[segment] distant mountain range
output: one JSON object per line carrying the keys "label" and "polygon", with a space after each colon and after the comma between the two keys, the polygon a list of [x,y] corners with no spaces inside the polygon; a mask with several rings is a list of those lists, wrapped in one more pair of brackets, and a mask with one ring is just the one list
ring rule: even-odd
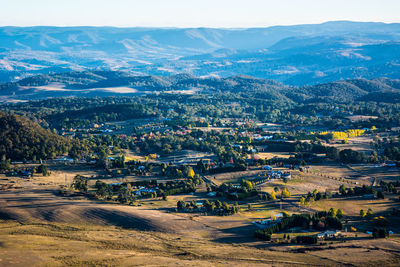
{"label": "distant mountain range", "polygon": [[199,78],[188,74],[181,74],[169,76],[139,76],[120,71],[86,71],[84,72],[69,72],[28,77],[15,82],[0,84],[0,101],[5,102],[48,98],[49,97],[67,97],[74,96],[78,97],[125,96],[166,93],[177,94],[194,94],[199,93],[204,94],[227,93],[247,95],[262,99],[301,103],[333,101],[334,102],[368,101],[392,103],[398,103],[400,99],[400,79],[378,78],[370,80],[360,78],[305,86],[291,86],[272,80],[264,79],[241,75],[224,78],[208,77]]}
{"label": "distant mountain range", "polygon": [[224,78],[239,75],[247,75],[259,78],[274,80],[290,85],[303,86],[340,80],[361,78],[372,79],[379,77],[400,78],[400,24],[367,23],[339,21],[313,25],[281,26],[264,28],[232,29],[193,28],[189,29],[163,28],[124,28],[102,27],[0,27],[0,82],[10,82],[38,74],[68,73],[72,71],[123,71],[135,75],[164,76],[185,73],[199,77],[208,76]]}

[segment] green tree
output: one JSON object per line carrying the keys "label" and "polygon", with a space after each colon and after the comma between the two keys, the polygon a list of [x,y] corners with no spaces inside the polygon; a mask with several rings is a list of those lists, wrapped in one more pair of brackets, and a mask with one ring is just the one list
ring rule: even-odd
{"label": "green tree", "polygon": [[342,196],[346,195],[346,187],[342,184],[339,188],[339,192]]}
{"label": "green tree", "polygon": [[181,200],[177,202],[177,209],[180,211],[184,209],[185,207],[185,202]]}
{"label": "green tree", "polygon": [[46,176],[50,174],[48,170],[48,167],[46,165],[42,164],[40,165],[39,165],[37,170],[40,174],[41,172],[43,176]]}
{"label": "green tree", "polygon": [[99,180],[97,180],[95,185],[96,191],[96,195],[101,198],[111,199],[113,195],[112,189],[110,185],[106,184],[106,183]]}
{"label": "green tree", "polygon": [[118,193],[118,195],[117,200],[122,204],[130,203],[134,200],[133,199],[132,193],[130,188],[125,187],[121,187]]}
{"label": "green tree", "polygon": [[73,180],[72,187],[73,185],[73,188],[82,192],[87,192],[88,190],[88,178],[84,176],[80,175],[76,175]]}

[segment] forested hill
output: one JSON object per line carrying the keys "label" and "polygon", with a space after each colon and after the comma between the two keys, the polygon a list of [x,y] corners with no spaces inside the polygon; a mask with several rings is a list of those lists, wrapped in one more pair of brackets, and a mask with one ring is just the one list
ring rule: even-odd
{"label": "forested hill", "polygon": [[37,123],[30,120],[25,117],[20,116],[3,112],[0,112],[0,157],[13,160],[28,160],[35,159],[35,160],[51,158],[64,153],[68,151],[68,142],[63,138],[43,128]]}
{"label": "forested hill", "polygon": [[400,80],[380,78],[370,80],[364,79],[354,79],[301,87],[285,85],[276,81],[240,75],[226,78],[205,77],[201,78],[186,74],[181,74],[170,76],[138,76],[118,71],[87,71],[83,72],[73,72],[35,76],[0,85],[0,100],[6,101],[13,100],[24,100],[41,99],[50,97],[83,96],[89,97],[94,96],[130,95],[131,96],[164,92],[176,94],[195,94],[232,93],[248,93],[257,98],[293,102],[318,102],[333,101],[338,102],[365,101],[386,102],[391,103],[400,97]]}

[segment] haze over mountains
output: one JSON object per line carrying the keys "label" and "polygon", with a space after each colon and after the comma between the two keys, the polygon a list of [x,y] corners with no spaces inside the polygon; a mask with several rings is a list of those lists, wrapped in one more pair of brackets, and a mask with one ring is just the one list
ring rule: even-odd
{"label": "haze over mountains", "polygon": [[[238,75],[247,75],[281,82],[288,85],[304,86],[341,80],[361,78],[372,79],[380,77],[398,78],[400,73],[400,24],[345,22],[329,22],[324,24],[312,25],[282,26],[263,28],[239,29],[217,29],[201,28],[191,29],[155,28],[76,27],[0,27],[0,82],[4,83],[39,74],[64,73],[75,71],[113,70],[127,72],[126,76],[137,75],[147,75],[168,76],[180,73],[185,73],[198,76],[228,77]],[[168,79],[154,78],[157,82],[161,79],[164,84]]]}

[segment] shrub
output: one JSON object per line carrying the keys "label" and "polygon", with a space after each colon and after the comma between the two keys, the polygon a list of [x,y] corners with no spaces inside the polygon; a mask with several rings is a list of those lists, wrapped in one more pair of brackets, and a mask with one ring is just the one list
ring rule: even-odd
{"label": "shrub", "polygon": [[389,233],[387,229],[385,228],[374,228],[373,231],[373,238],[384,238],[389,237]]}
{"label": "shrub", "polygon": [[254,234],[254,235],[256,238],[268,241],[272,240],[271,239],[271,234],[267,233],[262,230],[256,230]]}
{"label": "shrub", "polygon": [[296,237],[296,241],[297,243],[310,244],[315,244],[319,241],[318,240],[317,236],[298,236]]}

